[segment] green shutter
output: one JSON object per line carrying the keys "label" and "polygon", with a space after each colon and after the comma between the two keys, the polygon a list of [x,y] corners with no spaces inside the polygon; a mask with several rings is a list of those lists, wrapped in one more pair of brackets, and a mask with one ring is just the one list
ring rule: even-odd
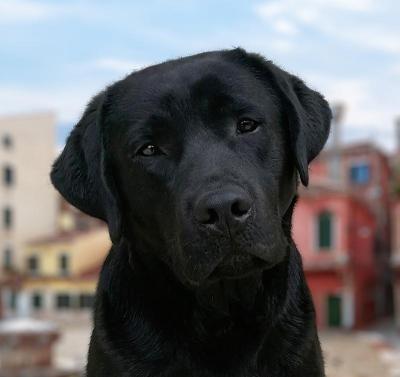
{"label": "green shutter", "polygon": [[337,327],[341,326],[342,322],[341,313],[342,308],[341,310],[342,305],[341,301],[341,297],[336,295],[329,295],[327,299],[328,309],[328,325],[331,327]]}
{"label": "green shutter", "polygon": [[324,212],[319,215],[318,220],[318,245],[320,249],[330,249],[332,245],[332,216],[329,212]]}

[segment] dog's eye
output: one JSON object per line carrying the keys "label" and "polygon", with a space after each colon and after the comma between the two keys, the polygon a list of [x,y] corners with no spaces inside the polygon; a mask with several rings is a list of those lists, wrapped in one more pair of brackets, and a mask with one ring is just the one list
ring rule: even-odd
{"label": "dog's eye", "polygon": [[144,156],[153,156],[161,153],[160,149],[156,146],[152,144],[146,144],[139,149],[138,154]]}
{"label": "dog's eye", "polygon": [[247,118],[239,120],[239,121],[237,125],[237,131],[239,134],[251,132],[257,129],[258,125],[259,124],[255,121],[251,119]]}

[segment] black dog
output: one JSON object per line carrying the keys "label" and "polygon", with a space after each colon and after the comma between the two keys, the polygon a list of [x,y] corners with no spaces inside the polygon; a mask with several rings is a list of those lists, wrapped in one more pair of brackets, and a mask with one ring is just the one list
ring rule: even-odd
{"label": "black dog", "polygon": [[310,89],[300,80],[257,55],[235,49],[205,53],[170,61],[141,70],[112,85],[95,97],[70,135],[64,150],[54,165],[51,178],[54,185],[68,201],[83,211],[108,223],[113,246],[104,264],[99,281],[94,316],[94,327],[88,357],[87,376],[231,377],[305,377],[324,376],[323,360],[315,325],[315,313],[302,268],[301,258],[291,238],[291,218],[296,196],[298,175],[305,186],[308,182],[308,163],[321,151],[329,132],[331,113],[327,103],[320,94]]}

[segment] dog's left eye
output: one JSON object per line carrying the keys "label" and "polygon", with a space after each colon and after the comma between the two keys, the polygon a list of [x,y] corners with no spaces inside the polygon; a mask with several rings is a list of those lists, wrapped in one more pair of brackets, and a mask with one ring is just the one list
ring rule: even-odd
{"label": "dog's left eye", "polygon": [[153,156],[162,153],[160,149],[156,146],[152,144],[146,144],[140,148],[137,154],[144,156]]}
{"label": "dog's left eye", "polygon": [[248,118],[244,118],[246,119],[241,119],[237,124],[237,131],[239,134],[251,132],[257,129],[258,125],[258,122]]}

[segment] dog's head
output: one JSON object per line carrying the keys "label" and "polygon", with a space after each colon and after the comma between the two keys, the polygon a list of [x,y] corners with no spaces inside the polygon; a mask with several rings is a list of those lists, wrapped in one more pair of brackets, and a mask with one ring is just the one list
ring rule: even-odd
{"label": "dog's head", "polygon": [[328,136],[331,114],[328,104],[320,94],[310,89],[298,78],[280,69],[258,55],[236,50],[211,52],[171,61],[141,70],[112,85],[93,99],[69,137],[64,150],[55,163],[51,175],[53,184],[69,202],[88,214],[106,220],[114,243],[122,237],[136,242],[140,250],[160,260],[185,284],[197,286],[216,279],[242,277],[261,269],[269,268],[284,260],[288,242],[282,227],[282,220],[296,194],[298,174],[303,184],[308,184],[308,164],[321,150]]}

